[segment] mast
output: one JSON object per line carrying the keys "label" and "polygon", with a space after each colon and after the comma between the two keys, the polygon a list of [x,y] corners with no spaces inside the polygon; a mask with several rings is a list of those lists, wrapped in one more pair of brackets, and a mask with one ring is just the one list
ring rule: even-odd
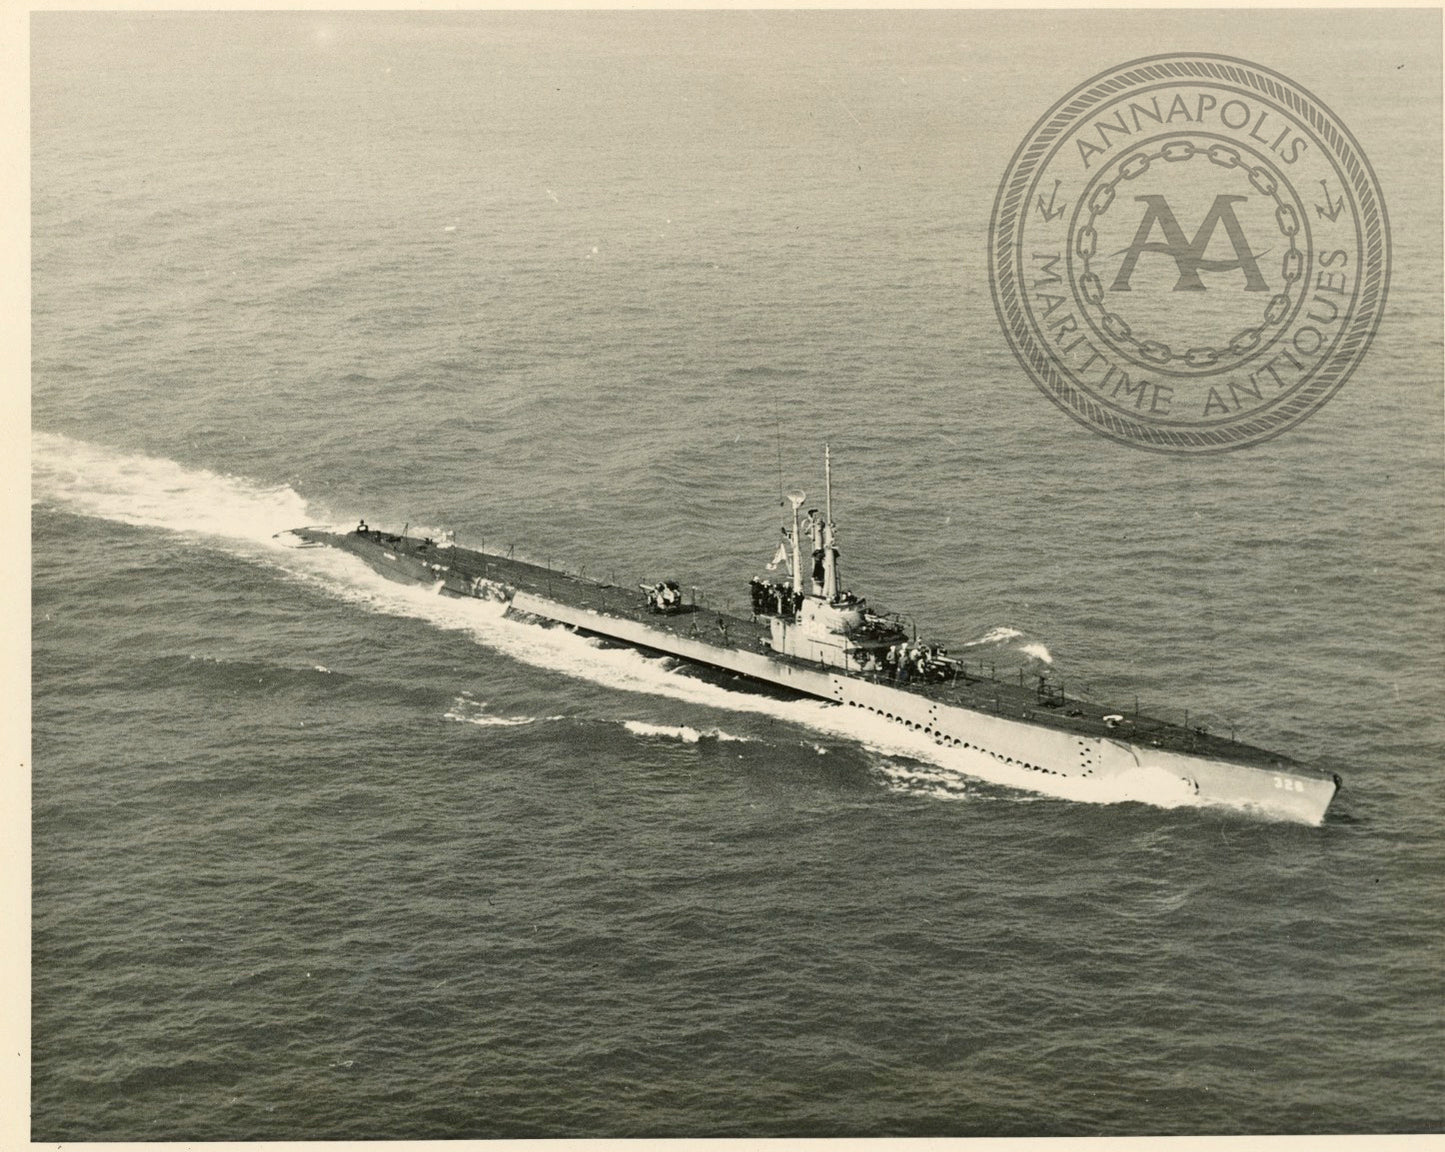
{"label": "mast", "polygon": [[831,460],[830,447],[825,441],[825,513],[827,523],[831,526],[832,522],[831,499]]}
{"label": "mast", "polygon": [[800,507],[806,498],[805,493],[798,491],[789,494],[788,499],[792,507],[792,530],[791,534],[792,554],[792,588],[795,593],[802,594],[802,576],[800,542],[800,534],[801,530],[799,514]]}
{"label": "mast", "polygon": [[829,603],[833,603],[838,599],[836,552],[834,544],[834,528],[831,505],[831,459],[830,448],[825,442],[825,520],[822,543],[824,555],[824,571],[823,596]]}

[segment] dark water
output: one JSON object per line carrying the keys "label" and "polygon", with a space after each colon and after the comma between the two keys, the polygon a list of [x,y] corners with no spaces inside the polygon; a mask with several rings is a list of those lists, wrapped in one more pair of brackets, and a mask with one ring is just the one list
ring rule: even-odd
{"label": "dark water", "polygon": [[[33,1130],[35,1140],[526,1136],[1224,1133],[1426,1130],[1445,1123],[1441,884],[1442,572],[1439,14],[1317,14],[1309,37],[1290,13],[1044,14],[35,16],[34,23],[34,433]],[[1071,425],[1027,383],[1009,355],[987,297],[983,241],[995,182],[1020,138],[1057,95],[1104,66],[1172,47],[1237,53],[1285,72],[1326,99],[1365,146],[1385,191],[1397,247],[1390,308],[1352,384],[1301,429],[1250,453],[1183,461],[1126,451]],[[1348,787],[1323,828],[1171,805],[1168,795],[1079,804],[968,776],[938,750],[827,711],[681,675],[670,665],[385,583],[343,557],[283,548],[272,533],[303,523],[409,523],[598,574],[677,579],[734,596],[776,539],[779,431],[787,484],[815,486],[820,442],[833,443],[846,579],[1008,676],[1049,659],[1075,691],[1209,723],[1340,771]]]}

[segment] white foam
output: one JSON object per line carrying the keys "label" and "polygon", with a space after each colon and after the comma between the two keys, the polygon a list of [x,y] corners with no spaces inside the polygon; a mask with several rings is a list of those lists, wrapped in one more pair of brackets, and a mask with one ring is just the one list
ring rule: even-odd
{"label": "white foam", "polygon": [[124,452],[53,433],[35,432],[32,438],[33,455],[32,472],[33,500],[50,503],[70,511],[133,525],[271,544],[274,533],[308,523],[308,503],[288,485],[265,485],[203,469],[186,467],[171,460]]}
{"label": "white foam", "polygon": [[472,716],[462,716],[450,711],[443,717],[448,720],[463,722],[483,727],[508,727],[533,724],[537,718],[524,716],[508,717],[482,715]]}
{"label": "white foam", "polygon": [[673,726],[659,725],[633,720],[623,721],[623,727],[634,734],[642,737],[676,739],[685,743],[694,744],[705,738],[714,739],[720,742],[750,742],[753,738],[745,736],[738,736],[716,728],[704,731],[688,726]]}
{"label": "white foam", "polygon": [[697,743],[702,735],[697,729],[685,726],[670,726],[656,725],[640,721],[628,720],[623,723],[624,728],[636,735],[644,737],[660,737],[680,740],[686,743]]}
{"label": "white foam", "polygon": [[1019,651],[1043,663],[1052,664],[1053,658],[1046,646],[1041,643],[1034,642],[1019,646]]}
{"label": "white foam", "polygon": [[444,719],[452,721],[462,722],[484,727],[507,727],[528,725],[536,722],[536,718],[529,716],[499,716],[484,712],[486,701],[479,702],[462,696],[455,699],[452,707],[444,715]]}
{"label": "white foam", "polygon": [[924,795],[931,798],[956,801],[971,798],[966,782],[956,774],[934,766],[912,762],[902,762],[882,757],[875,766],[892,791],[916,795]]}
{"label": "white foam", "polygon": [[996,626],[978,638],[964,643],[961,647],[970,647],[1004,642],[1021,636],[1023,632],[1007,626]]}

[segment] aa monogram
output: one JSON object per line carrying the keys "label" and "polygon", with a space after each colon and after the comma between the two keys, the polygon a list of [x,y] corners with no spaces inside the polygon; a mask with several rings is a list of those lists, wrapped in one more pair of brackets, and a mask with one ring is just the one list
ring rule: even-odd
{"label": "aa monogram", "polygon": [[[1256,257],[1250,249],[1231,203],[1247,197],[1219,194],[1192,240],[1187,240],[1165,197],[1161,195],[1144,195],[1135,198],[1148,205],[1133,243],[1126,251],[1117,276],[1112,285],[1112,291],[1129,291],[1131,277],[1141,252],[1159,252],[1169,256],[1175,261],[1180,274],[1173,291],[1205,291],[1198,271],[1222,272],[1240,269],[1246,273],[1246,291],[1268,291],[1269,287],[1260,271]],[[1234,261],[1218,260],[1209,261],[1204,258],[1216,225],[1224,225],[1235,256]],[[1157,222],[1165,238],[1164,244],[1148,242]]]}

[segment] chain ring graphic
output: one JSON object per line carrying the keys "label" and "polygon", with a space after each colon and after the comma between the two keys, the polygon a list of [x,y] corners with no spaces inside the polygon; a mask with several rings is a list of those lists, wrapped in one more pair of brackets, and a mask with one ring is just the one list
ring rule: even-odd
{"label": "chain ring graphic", "polygon": [[[1088,223],[1073,229],[1074,242],[1069,255],[1080,260],[1083,272],[1070,278],[1086,312],[1091,308],[1098,311],[1096,327],[1123,356],[1142,367],[1205,375],[1227,371],[1263,353],[1283,331],[1281,327],[1302,305],[1306,296],[1292,297],[1296,285],[1309,277],[1309,226],[1297,198],[1281,190],[1289,187],[1257,154],[1254,166],[1246,165],[1239,147],[1217,141],[1204,149],[1187,139],[1176,138],[1139,147],[1118,165],[1118,174],[1111,180],[1100,180],[1080,202],[1078,212],[1087,209]],[[1179,353],[1163,341],[1138,339],[1125,318],[1107,308],[1102,280],[1090,269],[1098,238],[1097,222],[1116,203],[1118,186],[1146,175],[1154,162],[1184,164],[1199,156],[1226,170],[1242,168],[1251,188],[1275,203],[1274,219],[1286,246],[1280,262],[1280,277],[1285,289],[1270,296],[1257,325],[1245,325],[1220,348],[1209,345],[1195,345]],[[1303,233],[1305,246],[1301,250],[1297,241]]]}

